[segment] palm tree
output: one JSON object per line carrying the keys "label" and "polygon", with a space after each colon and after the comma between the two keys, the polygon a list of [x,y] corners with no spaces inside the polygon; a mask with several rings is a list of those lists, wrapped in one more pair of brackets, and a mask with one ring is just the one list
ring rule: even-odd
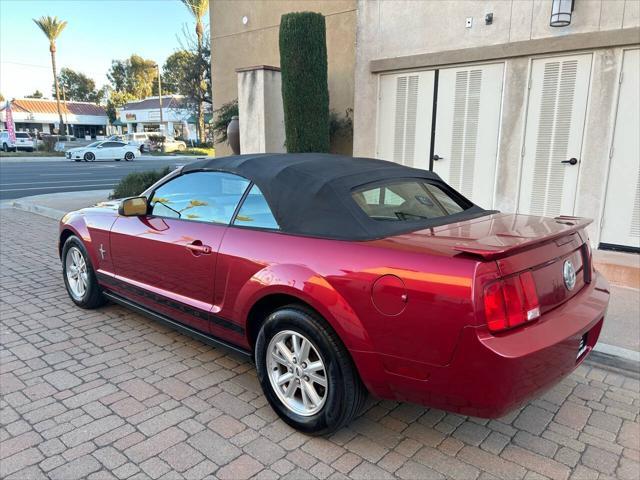
{"label": "palm tree", "polygon": [[67,24],[67,22],[60,20],[56,17],[44,16],[33,20],[43,32],[48,39],[50,44],[50,50],[54,80],[56,94],[57,106],[59,117],[60,127],[61,125],[60,133],[66,136],[66,127],[63,121],[61,108],[59,86],[56,64],[56,40]]}
{"label": "palm tree", "polygon": [[[180,0],[185,5],[196,20],[196,28],[195,28],[197,39],[198,61],[198,85],[201,90],[205,89],[204,75],[202,62],[203,54],[203,25],[202,20],[208,11],[209,7],[209,0]],[[202,101],[202,93],[201,91],[197,102],[198,137],[200,142],[205,142],[204,112],[204,105]]]}

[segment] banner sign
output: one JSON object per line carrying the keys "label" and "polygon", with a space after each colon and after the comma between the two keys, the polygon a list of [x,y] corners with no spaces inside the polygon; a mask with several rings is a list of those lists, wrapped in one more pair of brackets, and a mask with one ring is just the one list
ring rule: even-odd
{"label": "banner sign", "polygon": [[7,107],[5,110],[6,120],[5,118],[6,127],[8,134],[10,142],[15,144],[16,140],[15,130],[15,126],[12,115],[12,111],[9,103],[7,103]]}

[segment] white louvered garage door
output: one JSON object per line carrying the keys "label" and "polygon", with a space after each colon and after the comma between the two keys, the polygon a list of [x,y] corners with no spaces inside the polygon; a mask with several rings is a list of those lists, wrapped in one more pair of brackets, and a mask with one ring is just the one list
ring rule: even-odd
{"label": "white louvered garage door", "polygon": [[523,154],[523,159],[518,212],[522,213],[548,216],[573,215],[581,154],[585,115],[587,106],[592,55],[580,55],[537,59],[532,62],[528,106]]}
{"label": "white louvered garage door", "polygon": [[377,148],[377,157],[382,159],[389,160],[405,165],[425,169],[429,169],[429,159],[434,75],[432,71],[385,75],[380,76],[378,115]]}
{"label": "white louvered garage door", "polygon": [[492,208],[493,202],[502,93],[504,64],[495,64],[460,67],[440,70],[439,74],[433,169],[446,181],[475,203],[485,208]]}
{"label": "white louvered garage door", "polygon": [[611,244],[640,248],[640,49],[624,51],[623,65],[617,111],[604,215],[601,242]]}

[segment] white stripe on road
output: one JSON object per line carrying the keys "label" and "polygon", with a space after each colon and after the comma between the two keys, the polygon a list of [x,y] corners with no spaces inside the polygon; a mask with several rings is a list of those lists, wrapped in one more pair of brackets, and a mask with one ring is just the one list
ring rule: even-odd
{"label": "white stripe on road", "polygon": [[[66,176],[70,174],[68,173],[46,173],[42,174],[39,174],[39,176]],[[73,175],[92,175],[94,174],[90,172],[84,173],[73,172]]]}
{"label": "white stripe on road", "polygon": [[25,190],[45,190],[58,189],[73,188],[96,187],[108,187],[115,186],[115,183],[108,184],[98,184],[76,185],[70,185],[50,187],[45,187],[47,186],[29,188],[9,189],[0,189],[0,192],[22,191]]}
{"label": "white stripe on road", "polygon": [[[46,184],[44,185],[59,183],[71,183],[86,182],[86,178],[85,180],[76,180],[54,181],[32,182],[15,182],[0,184],[0,188],[3,187],[18,185],[31,185]],[[105,179],[96,179],[96,181],[119,181],[121,178],[107,178]]]}

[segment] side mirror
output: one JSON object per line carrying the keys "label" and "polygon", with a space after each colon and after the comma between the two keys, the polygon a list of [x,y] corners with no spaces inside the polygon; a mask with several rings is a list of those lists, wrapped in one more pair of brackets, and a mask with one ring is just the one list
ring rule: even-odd
{"label": "side mirror", "polygon": [[118,211],[121,216],[137,216],[146,215],[148,210],[148,205],[147,198],[143,196],[133,197],[124,199],[121,203]]}

